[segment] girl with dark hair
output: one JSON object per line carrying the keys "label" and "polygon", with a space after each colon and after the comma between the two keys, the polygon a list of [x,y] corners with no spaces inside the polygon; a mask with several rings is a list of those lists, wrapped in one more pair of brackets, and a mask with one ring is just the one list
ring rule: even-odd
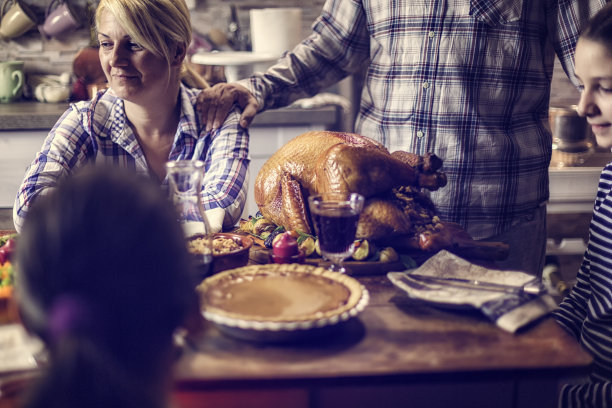
{"label": "girl with dark hair", "polygon": [[20,236],[17,258],[16,286],[21,314],[25,327],[44,341],[49,352],[49,365],[27,395],[25,406],[50,408],[95,407],[167,407],[171,383],[171,366],[174,357],[173,334],[198,307],[194,280],[181,228],[176,221],[175,212],[157,185],[148,179],[126,170],[109,168],[92,170],[62,180],[50,194],[42,197],[33,205]]}
{"label": "girl with dark hair", "polygon": [[[601,173],[589,234],[589,240],[582,264],[577,276],[577,282],[568,296],[564,299],[555,315],[557,321],[571,333],[594,358],[594,368],[588,379],[581,383],[564,385],[561,391],[559,403],[559,407],[612,407],[612,163],[608,163]],[[600,147],[612,148],[612,3],[609,3],[592,19],[581,35],[576,48],[575,57],[575,73],[581,84],[581,94],[578,110],[581,115],[586,117]]]}

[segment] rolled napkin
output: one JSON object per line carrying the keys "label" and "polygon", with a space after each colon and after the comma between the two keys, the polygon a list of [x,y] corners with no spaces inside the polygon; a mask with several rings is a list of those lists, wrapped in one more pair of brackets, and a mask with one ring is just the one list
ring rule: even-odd
{"label": "rolled napkin", "polygon": [[452,307],[464,307],[477,309],[503,329],[510,332],[515,332],[522,327],[552,311],[556,306],[556,302],[530,274],[519,271],[496,270],[473,264],[455,254],[442,250],[417,268],[403,272],[390,272],[386,274],[393,284],[406,292],[410,297],[439,306]]}
{"label": "rolled napkin", "polygon": [[209,225],[211,229],[211,233],[216,233],[222,231],[223,224],[226,214],[224,209],[220,208],[213,208],[215,209],[206,210],[205,212]]}

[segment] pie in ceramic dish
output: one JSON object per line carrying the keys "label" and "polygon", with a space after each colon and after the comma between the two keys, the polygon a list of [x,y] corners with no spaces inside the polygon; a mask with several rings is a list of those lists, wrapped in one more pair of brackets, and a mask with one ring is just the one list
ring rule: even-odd
{"label": "pie in ceramic dish", "polygon": [[205,279],[198,287],[202,312],[205,318],[214,323],[223,331],[229,334],[246,339],[261,340],[282,340],[295,337],[304,332],[338,324],[358,315],[369,303],[369,295],[365,287],[355,279],[349,276],[331,272],[323,268],[302,264],[267,264],[248,266],[225,271]]}

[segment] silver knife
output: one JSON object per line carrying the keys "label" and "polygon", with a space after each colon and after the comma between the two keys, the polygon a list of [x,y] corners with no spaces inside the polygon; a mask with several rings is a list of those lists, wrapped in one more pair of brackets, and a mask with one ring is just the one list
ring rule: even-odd
{"label": "silver knife", "polygon": [[474,279],[470,279],[451,277],[441,277],[411,273],[404,276],[423,282],[447,285],[457,287],[462,287],[470,289],[490,290],[501,291],[511,293],[525,293],[537,295],[544,293],[545,289],[541,282],[536,278],[520,286],[502,284]]}

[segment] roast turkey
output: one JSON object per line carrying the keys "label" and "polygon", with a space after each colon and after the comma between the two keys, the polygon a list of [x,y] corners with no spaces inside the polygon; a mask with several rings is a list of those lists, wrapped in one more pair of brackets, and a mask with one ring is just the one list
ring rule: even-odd
{"label": "roast turkey", "polygon": [[[479,245],[457,224],[445,223],[437,217],[433,203],[422,191],[439,189],[446,185],[446,175],[441,171],[442,160],[431,153],[423,156],[401,151],[391,153],[381,144],[367,137],[352,133],[324,131],[311,131],[298,136],[287,143],[269,158],[257,175],[254,188],[254,198],[262,215],[270,221],[287,229],[314,234],[307,203],[309,195],[325,192],[358,192],[367,199],[358,224],[357,237],[392,245],[398,249],[418,249],[431,252],[466,245]],[[507,253],[502,246],[500,253],[499,248],[489,258],[502,259]]]}

